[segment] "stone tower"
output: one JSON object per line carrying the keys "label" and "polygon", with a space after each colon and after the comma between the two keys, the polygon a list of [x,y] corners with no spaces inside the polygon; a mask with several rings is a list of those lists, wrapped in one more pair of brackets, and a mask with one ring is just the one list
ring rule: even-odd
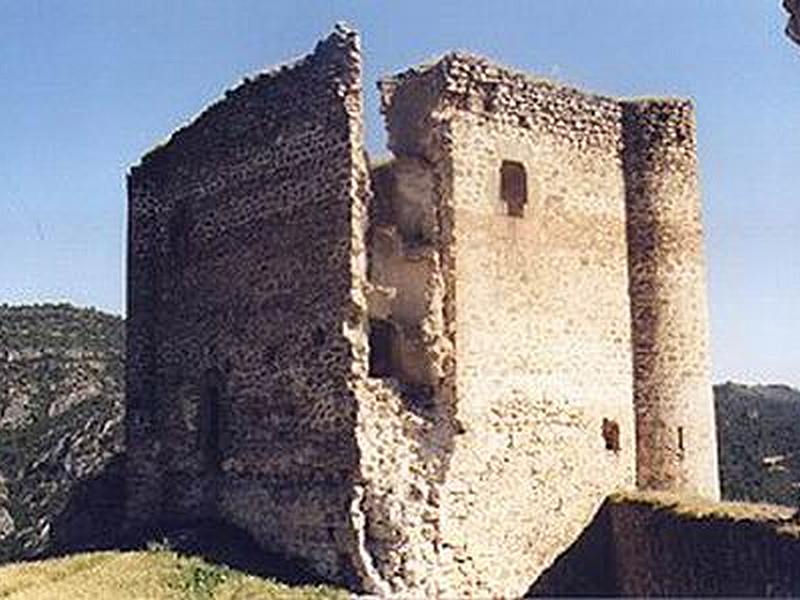
{"label": "stone tower", "polygon": [[[625,188],[621,153],[621,112],[618,102],[515,73],[473,56],[452,53],[431,66],[414,69],[384,81],[381,86],[391,148],[398,166],[414,161],[430,172],[432,204],[438,217],[440,243],[444,245],[445,317],[453,349],[454,412],[461,429],[454,439],[446,479],[440,491],[442,554],[453,566],[458,588],[514,595],[576,538],[609,490],[634,485],[635,441],[632,393],[631,331],[625,226]],[[397,189],[410,189],[405,170],[397,173]],[[395,205],[406,204],[398,192]]]}
{"label": "stone tower", "polygon": [[714,498],[720,495],[712,388],[710,384],[710,359],[702,223],[697,171],[694,117],[691,104],[683,99],[623,102],[624,146],[623,156],[626,180],[631,305],[633,328],[635,409],[637,425],[637,485],[643,488],[695,493]]}
{"label": "stone tower", "polygon": [[339,26],[309,56],[244,82],[141,160],[129,176],[128,522],[132,528],[202,519],[224,521],[247,531],[265,550],[305,561],[319,576],[362,590],[407,596],[520,595],[575,541],[611,490],[635,486],[637,467],[641,484],[716,494],[707,361],[704,285],[692,122],[685,103],[624,103],[517,73],[470,55],[452,54],[380,82],[392,159],[369,167],[363,147],[361,59],[357,34]]}
{"label": "stone tower", "polygon": [[142,159],[129,176],[128,312],[127,371],[128,522],[131,528],[219,518],[249,532],[265,548],[310,562],[318,574],[357,587],[371,587],[370,566],[363,561],[358,444],[354,433],[358,413],[355,388],[363,345],[360,323],[364,266],[362,219],[365,212],[367,173],[362,147],[360,57],[356,34],[340,27],[303,59],[245,81]]}

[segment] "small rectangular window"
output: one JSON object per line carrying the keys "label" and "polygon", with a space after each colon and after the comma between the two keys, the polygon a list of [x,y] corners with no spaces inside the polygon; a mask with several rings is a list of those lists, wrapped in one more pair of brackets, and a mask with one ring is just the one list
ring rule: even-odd
{"label": "small rectangular window", "polygon": [[605,443],[605,448],[610,451],[619,452],[620,450],[620,431],[618,423],[615,421],[604,418],[602,422],[602,433]]}
{"label": "small rectangular window", "polygon": [[684,451],[684,432],[683,427],[678,427],[677,430],[678,443],[678,447],[679,451]]}
{"label": "small rectangular window", "polygon": [[527,201],[527,179],[525,169],[521,163],[512,161],[503,161],[501,167],[501,198],[507,207],[507,215],[514,217],[520,217],[524,216],[524,208]]}
{"label": "small rectangular window", "polygon": [[391,377],[394,373],[392,356],[393,352],[392,348],[394,341],[394,327],[390,322],[380,319],[371,319],[369,323],[369,375],[373,377]]}

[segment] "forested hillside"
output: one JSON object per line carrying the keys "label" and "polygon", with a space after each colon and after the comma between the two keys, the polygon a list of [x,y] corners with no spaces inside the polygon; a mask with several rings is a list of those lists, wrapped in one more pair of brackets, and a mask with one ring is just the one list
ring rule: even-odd
{"label": "forested hillside", "polygon": [[73,544],[92,544],[92,540],[112,525],[115,511],[120,499],[123,397],[123,322],[121,318],[96,311],[63,304],[19,307],[0,305],[0,561],[35,556],[58,549],[68,540]]}
{"label": "forested hillside", "polygon": [[800,391],[781,385],[766,385],[748,386],[732,383],[715,386],[718,437],[720,444],[720,467],[723,497],[732,500],[764,501],[773,503],[798,506],[800,497]]}

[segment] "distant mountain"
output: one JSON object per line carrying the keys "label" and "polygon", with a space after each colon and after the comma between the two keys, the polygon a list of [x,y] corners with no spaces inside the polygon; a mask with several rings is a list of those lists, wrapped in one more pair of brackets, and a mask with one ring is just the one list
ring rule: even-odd
{"label": "distant mountain", "polygon": [[67,545],[91,544],[115,525],[113,515],[121,499],[121,472],[123,396],[123,319],[96,311],[61,305],[20,306],[0,305],[0,562],[55,552]]}
{"label": "distant mountain", "polygon": [[714,387],[723,499],[755,501],[796,506],[800,506],[800,391],[781,385],[758,385],[750,386],[733,383],[727,383]]}

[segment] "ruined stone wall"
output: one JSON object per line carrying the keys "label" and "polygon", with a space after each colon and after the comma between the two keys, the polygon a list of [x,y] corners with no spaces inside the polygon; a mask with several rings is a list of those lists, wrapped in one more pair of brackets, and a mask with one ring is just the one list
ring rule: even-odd
{"label": "ruined stone wall", "polygon": [[409,409],[402,386],[392,379],[364,378],[358,392],[359,404],[357,437],[361,454],[362,478],[362,504],[364,516],[364,547],[383,585],[382,591],[396,594],[402,598],[416,597],[427,598],[452,596],[454,588],[439,576],[440,491],[443,468],[447,461],[450,437],[447,433],[447,421],[435,413],[423,414]]}
{"label": "ruined stone wall", "polygon": [[128,438],[130,478],[128,511],[131,522],[162,521],[208,517],[225,519],[249,531],[266,549],[308,560],[319,574],[364,590],[370,567],[363,557],[360,508],[354,374],[364,343],[360,311],[365,264],[362,224],[366,209],[367,175],[362,146],[360,58],[356,35],[338,27],[312,54],[295,63],[246,81],[134,167],[130,179]]}
{"label": "ruined stone wall", "polygon": [[[650,136],[652,112],[630,113],[630,105],[517,74],[477,58],[455,54],[381,84],[393,160],[368,172],[363,146],[360,56],[356,34],[338,27],[309,57],[245,82],[146,157],[129,177],[128,520],[131,526],[219,517],[247,530],[265,549],[306,560],[320,575],[359,590],[410,596],[519,595],[582,531],[608,492],[633,485],[636,461],[633,368],[648,340],[662,335],[661,320],[640,320],[628,289],[644,307],[674,303],[678,330],[702,362],[705,345],[694,236],[684,270],[681,254],[648,254],[626,244],[626,234],[659,240],[684,215],[674,205],[697,211],[690,144],[677,144],[677,174],[673,173],[673,146]],[[708,414],[672,397],[677,372],[664,367],[635,389],[660,419],[701,417],[695,425],[705,432]],[[647,295],[674,282],[661,276],[662,257],[678,259],[675,294]],[[690,459],[696,473],[707,473],[704,458]],[[697,388],[708,367],[694,364]],[[629,279],[629,266],[654,279]]]}
{"label": "ruined stone wall", "polygon": [[637,420],[637,484],[642,488],[691,492],[714,498],[720,497],[713,398],[710,374],[709,338],[702,222],[698,183],[694,117],[691,102],[682,100],[642,100],[623,103],[624,153],[627,199],[631,311],[633,326],[635,401]]}
{"label": "ruined stone wall", "polygon": [[452,416],[452,379],[453,349],[447,326],[445,246],[443,240],[437,168],[425,159],[402,157],[372,169],[374,196],[371,201],[368,239],[369,372],[365,372],[359,388],[358,435],[364,491],[363,504],[366,516],[365,545],[388,590],[402,597],[427,597],[452,596],[456,587],[440,573],[440,496],[457,425]]}
{"label": "ruined stone wall", "polygon": [[722,503],[658,492],[637,492],[611,495],[585,532],[528,590],[527,597],[654,597],[797,597],[800,591],[800,528],[790,508],[746,503]]}
{"label": "ruined stone wall", "polygon": [[[391,149],[427,161],[439,170],[446,291],[445,305],[455,346],[454,416],[459,427],[441,491],[440,576],[454,589],[472,593],[518,595],[579,534],[610,490],[633,485],[635,444],[633,414],[624,189],[620,151],[621,139],[620,111],[617,103],[521,76],[474,58],[452,55],[428,69],[412,71],[384,84],[384,100],[389,120]],[[501,195],[500,173],[503,160],[523,164],[527,175],[528,198],[522,218],[510,216]],[[416,124],[411,136],[406,123]],[[603,436],[616,431],[615,441]]]}
{"label": "ruined stone wall", "polygon": [[609,504],[610,525],[617,595],[643,597],[659,596],[672,597],[797,597],[800,593],[800,531],[797,524],[790,521],[791,509],[756,505],[725,503],[700,503],[661,496],[635,496],[629,499],[619,498]]}

